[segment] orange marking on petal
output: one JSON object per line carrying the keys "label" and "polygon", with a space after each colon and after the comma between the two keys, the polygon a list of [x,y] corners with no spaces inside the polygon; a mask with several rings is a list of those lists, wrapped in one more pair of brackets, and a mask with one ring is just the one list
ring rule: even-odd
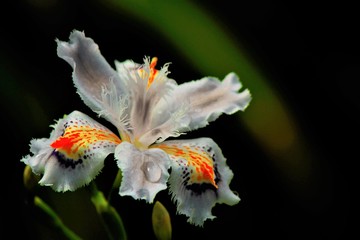
{"label": "orange marking on petal", "polygon": [[60,148],[64,150],[68,154],[72,153],[71,152],[71,150],[75,142],[76,137],[72,136],[64,137],[62,136],[59,138],[51,144],[51,147],[58,149]]}
{"label": "orange marking on petal", "polygon": [[76,126],[71,126],[66,128],[63,135],[54,141],[50,146],[65,154],[68,157],[72,159],[77,159],[78,155],[83,153],[85,150],[89,149],[91,144],[98,141],[105,141],[116,144],[119,144],[121,141],[115,134],[105,129],[89,128],[88,126],[84,127],[85,126],[80,126],[74,125]]}
{"label": "orange marking on petal", "polygon": [[175,156],[177,158],[181,157],[187,161],[187,165],[194,171],[191,171],[191,181],[199,183],[204,182],[210,182],[214,187],[219,188],[215,182],[215,174],[213,166],[213,161],[208,153],[199,148],[184,146],[181,147],[172,145],[171,146],[163,144],[160,144],[155,147],[160,148],[171,156]]}

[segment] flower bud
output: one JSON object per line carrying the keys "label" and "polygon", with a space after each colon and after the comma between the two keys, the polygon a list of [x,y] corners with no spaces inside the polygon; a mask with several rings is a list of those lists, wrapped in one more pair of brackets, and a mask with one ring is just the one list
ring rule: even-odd
{"label": "flower bud", "polygon": [[171,239],[172,231],[170,216],[166,208],[158,201],[156,201],[153,208],[152,217],[153,231],[158,240],[169,240]]}
{"label": "flower bud", "polygon": [[23,179],[24,185],[27,190],[32,191],[34,188],[38,186],[38,183],[40,179],[40,177],[32,172],[32,170],[30,166],[26,165],[23,174]]}

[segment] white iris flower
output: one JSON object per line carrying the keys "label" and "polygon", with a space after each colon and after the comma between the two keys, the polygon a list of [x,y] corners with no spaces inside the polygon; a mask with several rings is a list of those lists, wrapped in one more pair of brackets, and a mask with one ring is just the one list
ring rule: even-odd
{"label": "white iris flower", "polygon": [[114,155],[123,176],[119,192],[122,197],[126,195],[152,203],[157,193],[168,187],[179,213],[187,215],[191,223],[202,226],[205,220],[214,218],[211,212],[216,203],[237,204],[241,199],[231,191],[229,185],[234,174],[226,164],[226,160],[217,144],[211,138],[203,138],[188,140],[166,140],[170,137],[177,137],[183,133],[206,126],[209,122],[215,120],[223,113],[232,114],[247,107],[251,99],[250,91],[246,90],[238,92],[242,86],[236,74],[230,73],[221,81],[214,77],[205,77],[199,80],[178,85],[173,79],[168,78],[168,64],[159,70],[155,69],[157,58],[145,58],[142,66],[129,60],[122,62],[115,62],[116,70],[111,67],[100,53],[98,46],[91,38],[85,37],[84,33],[76,30],[71,33],[69,42],[57,41],[57,55],[70,64],[73,69],[73,81],[79,95],[86,105],[117,128],[119,136],[88,116],[78,111],[74,111],[56,122],[49,138],[33,139],[30,143],[31,154],[24,157],[21,161],[30,166],[34,173],[42,175],[39,184],[52,187],[56,191],[73,191],[93,180],[103,167],[105,158],[110,154]]}

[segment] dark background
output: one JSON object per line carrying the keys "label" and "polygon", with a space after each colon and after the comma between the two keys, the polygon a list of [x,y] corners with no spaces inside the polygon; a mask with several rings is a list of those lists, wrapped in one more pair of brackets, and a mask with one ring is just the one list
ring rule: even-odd
{"label": "dark background", "polygon": [[[355,5],[343,1],[339,3],[308,3],[302,2],[284,3],[244,1],[235,6],[232,1],[197,1],[198,5],[206,10],[229,31],[232,35],[250,54],[257,65],[268,77],[291,109],[310,146],[316,151],[315,180],[304,185],[310,187],[313,191],[300,191],[289,189],[289,184],[269,162],[269,157],[234,116],[222,116],[208,127],[187,135],[186,138],[205,136],[213,138],[220,146],[235,174],[231,187],[243,200],[236,206],[217,205],[212,212],[218,217],[213,221],[207,221],[204,228],[199,228],[186,223],[186,218],[175,214],[176,209],[166,191],[160,192],[157,197],[168,209],[172,218],[174,239],[192,238],[215,239],[255,239],[264,238],[289,239],[347,239],[359,225],[353,220],[358,172],[356,166],[359,159],[358,153],[360,96],[358,89],[360,58],[358,30],[359,16]],[[48,126],[63,115],[77,109],[96,117],[79,99],[71,80],[71,67],[56,55],[56,38],[66,41],[72,29],[82,30],[98,44],[102,53],[108,61],[132,59],[140,63],[145,55],[158,56],[160,65],[170,61],[171,77],[181,82],[200,78],[204,75],[195,68],[158,33],[130,16],[112,11],[95,1],[29,1],[12,1],[1,6],[0,32],[1,96],[2,155],[1,188],[1,225],[0,239],[15,238],[26,235],[26,239],[57,239],[30,205],[29,195],[23,186],[22,173],[25,165],[18,161],[29,152],[28,145],[32,138],[48,137],[50,130]],[[103,232],[93,230],[99,223],[84,195],[86,190],[79,190],[80,197],[75,197],[73,193],[57,194],[43,188],[41,194],[53,204],[68,225],[85,238],[101,238]],[[130,240],[145,236],[149,239],[154,238],[150,223],[152,206],[143,202],[115,195],[114,204],[122,217]],[[106,182],[113,179],[116,173],[116,165],[108,158],[105,168],[98,178],[99,187],[107,191]],[[246,78],[243,82],[246,88]]]}

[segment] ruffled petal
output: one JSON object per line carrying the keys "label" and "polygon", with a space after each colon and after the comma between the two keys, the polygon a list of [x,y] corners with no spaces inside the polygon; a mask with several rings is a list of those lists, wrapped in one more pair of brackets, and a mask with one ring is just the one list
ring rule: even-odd
{"label": "ruffled petal", "polygon": [[[63,59],[71,65],[73,69],[73,80],[80,96],[86,105],[112,123],[121,131],[126,131],[126,120],[124,123],[124,118],[127,114],[126,112],[127,107],[124,100],[128,94],[125,82],[109,64],[101,54],[98,45],[90,38],[85,37],[85,33],[75,30],[69,35],[70,42],[57,41],[58,46],[57,51],[58,56]],[[125,104],[115,107],[114,106],[122,103]]]}
{"label": "ruffled petal", "polygon": [[131,196],[135,199],[145,199],[147,202],[152,203],[155,197],[158,192],[167,188],[166,184],[169,177],[168,170],[170,166],[170,160],[166,153],[159,149],[151,149],[143,151],[138,150],[135,146],[127,142],[122,142],[115,150],[115,158],[117,159],[117,163],[122,172],[123,177],[119,192],[120,196]]}
{"label": "ruffled petal", "polygon": [[155,57],[150,60],[150,58],[146,57],[142,66],[129,60],[122,62],[117,62],[115,63],[118,73],[127,81],[128,88],[131,93],[130,106],[131,104],[130,122],[133,132],[133,136],[132,142],[138,142],[146,148],[147,147],[161,137],[162,132],[157,129],[158,125],[153,123],[153,118],[157,118],[160,113],[154,110],[159,102],[163,101],[171,95],[171,92],[177,85],[175,81],[167,77],[168,73],[168,64],[165,64],[159,71],[155,67],[158,59]]}
{"label": "ruffled petal", "polygon": [[43,174],[39,182],[40,185],[50,186],[56,191],[62,192],[67,191],[73,191],[82,186],[89,183],[100,171],[103,168],[105,159],[109,154],[114,152],[116,146],[121,142],[119,138],[108,129],[81,112],[75,111],[57,122],[53,127],[54,128],[49,139],[44,138],[40,139],[33,139],[30,143],[30,150],[33,155],[27,155],[21,161],[30,166],[35,174]]}
{"label": "ruffled petal", "polygon": [[159,148],[166,152],[170,157],[172,165],[171,174],[169,180],[172,198],[177,204],[178,213],[184,214],[189,217],[188,222],[197,225],[202,226],[205,220],[214,218],[211,212],[216,203],[224,203],[229,205],[233,205],[239,202],[240,198],[231,191],[229,187],[230,182],[234,174],[226,164],[226,160],[222,154],[221,150],[213,140],[208,138],[200,138],[191,140],[173,140],[154,145],[153,148]]}
{"label": "ruffled petal", "polygon": [[248,89],[238,93],[242,86],[239,79],[235,73],[229,73],[222,82],[213,77],[206,77],[200,80],[185,83],[178,86],[172,93],[171,100],[164,103],[166,106],[161,107],[168,110],[164,114],[158,117],[157,122],[163,122],[171,117],[173,113],[182,109],[186,110],[187,118],[183,118],[190,122],[186,127],[179,125],[180,129],[178,131],[183,132],[192,130],[206,126],[209,122],[213,121],[223,113],[232,114],[240,110],[245,110],[251,99],[251,95]]}

